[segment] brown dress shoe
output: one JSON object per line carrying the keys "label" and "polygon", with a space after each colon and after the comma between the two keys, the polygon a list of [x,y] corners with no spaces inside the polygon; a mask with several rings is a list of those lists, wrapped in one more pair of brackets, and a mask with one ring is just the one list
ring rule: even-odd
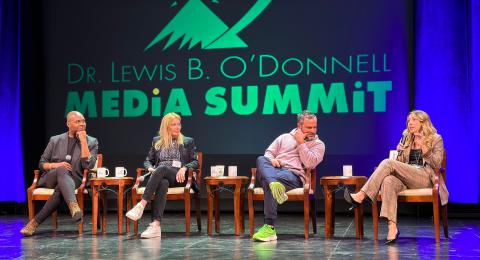
{"label": "brown dress shoe", "polygon": [[78,224],[80,224],[83,220],[83,214],[77,202],[67,202],[73,220]]}
{"label": "brown dress shoe", "polygon": [[29,221],[25,227],[21,229],[20,233],[24,236],[26,237],[31,236],[35,233],[36,230],[39,225],[36,221],[34,217],[33,219]]}

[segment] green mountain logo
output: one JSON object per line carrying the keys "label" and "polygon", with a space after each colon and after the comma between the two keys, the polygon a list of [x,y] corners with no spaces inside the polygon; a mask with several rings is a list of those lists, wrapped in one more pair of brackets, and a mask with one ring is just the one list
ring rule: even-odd
{"label": "green mountain logo", "polygon": [[184,47],[188,42],[188,50],[200,43],[201,49],[216,49],[239,48],[249,47],[237,34],[241,31],[260,15],[271,2],[271,0],[258,0],[236,24],[230,28],[214,13],[200,0],[189,0],[179,12],[175,16],[149,44],[143,51],[146,51],[168,36],[170,36],[163,49],[165,50],[178,40],[182,39],[180,45],[179,49]]}

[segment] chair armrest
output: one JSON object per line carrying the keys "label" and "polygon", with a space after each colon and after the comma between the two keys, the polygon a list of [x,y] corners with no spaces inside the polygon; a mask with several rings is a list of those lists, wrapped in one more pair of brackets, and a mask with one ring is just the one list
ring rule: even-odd
{"label": "chair armrest", "polygon": [[258,169],[254,168],[251,168],[251,174],[252,172],[250,183],[248,187],[248,190],[253,190],[255,186],[256,176],[256,170]]}
{"label": "chair armrest", "polygon": [[441,174],[446,170],[443,168],[439,168],[439,169],[435,171],[435,174],[433,186],[433,194],[437,194],[438,196],[440,185],[440,178]]}
{"label": "chair armrest", "polygon": [[32,191],[33,193],[33,190],[37,188],[37,185],[40,174],[40,171],[38,170],[34,170],[34,177],[33,181],[31,185],[27,190],[28,191]]}
{"label": "chair armrest", "polygon": [[439,188],[440,176],[440,175],[444,170],[443,168],[439,168],[439,169],[435,171],[435,174],[433,186],[436,190],[437,189]]}
{"label": "chair armrest", "polygon": [[308,195],[310,192],[310,185],[311,184],[307,183],[303,186],[304,195]]}
{"label": "chair armrest", "polygon": [[185,187],[185,191],[186,193],[188,189],[188,193],[191,187],[193,178],[193,171],[192,169],[188,169],[188,176],[187,183]]}
{"label": "chair armrest", "polygon": [[140,186],[142,182],[143,181],[141,177],[142,177],[142,173],[144,172],[148,172],[149,171],[143,168],[137,168],[136,170],[137,174],[134,186],[132,187],[132,191],[133,189],[137,190]]}
{"label": "chair armrest", "polygon": [[193,170],[192,168],[192,183],[195,182],[196,182],[199,194],[201,191],[201,169],[199,169]]}
{"label": "chair armrest", "polygon": [[310,169],[306,169],[305,173],[306,172],[307,173],[306,176],[306,183],[304,184],[303,189],[304,195],[308,195],[310,193],[311,181],[311,171]]}
{"label": "chair armrest", "polygon": [[82,194],[84,189],[85,189],[87,182],[87,177],[90,171],[89,169],[84,169],[83,171],[83,175],[81,184],[78,188],[78,191],[82,192],[79,194]]}

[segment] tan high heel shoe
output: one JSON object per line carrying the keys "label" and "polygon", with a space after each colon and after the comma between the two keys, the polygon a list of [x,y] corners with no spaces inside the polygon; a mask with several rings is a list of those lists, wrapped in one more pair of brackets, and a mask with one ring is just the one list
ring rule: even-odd
{"label": "tan high heel shoe", "polygon": [[83,220],[83,213],[79,207],[78,203],[76,202],[67,202],[73,220],[78,224],[80,224]]}
{"label": "tan high heel shoe", "polygon": [[24,236],[26,237],[31,236],[35,233],[36,230],[39,225],[40,224],[36,222],[35,218],[34,218],[28,222],[26,226],[21,229],[20,233]]}

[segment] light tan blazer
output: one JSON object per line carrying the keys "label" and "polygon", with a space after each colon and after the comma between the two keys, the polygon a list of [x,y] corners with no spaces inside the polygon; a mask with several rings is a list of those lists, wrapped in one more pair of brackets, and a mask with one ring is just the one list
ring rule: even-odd
{"label": "light tan blazer", "polygon": [[[429,173],[432,184],[434,183],[435,177],[435,173],[441,166],[445,150],[444,149],[443,140],[440,134],[435,134],[432,143],[431,147],[429,147],[429,151],[423,156],[424,165]],[[448,202],[448,198],[449,194],[444,180],[442,175],[440,175],[440,179],[439,181],[440,185],[440,189],[439,193],[440,193],[441,204],[445,206]],[[408,163],[411,148],[410,144],[398,158],[399,161]]]}

